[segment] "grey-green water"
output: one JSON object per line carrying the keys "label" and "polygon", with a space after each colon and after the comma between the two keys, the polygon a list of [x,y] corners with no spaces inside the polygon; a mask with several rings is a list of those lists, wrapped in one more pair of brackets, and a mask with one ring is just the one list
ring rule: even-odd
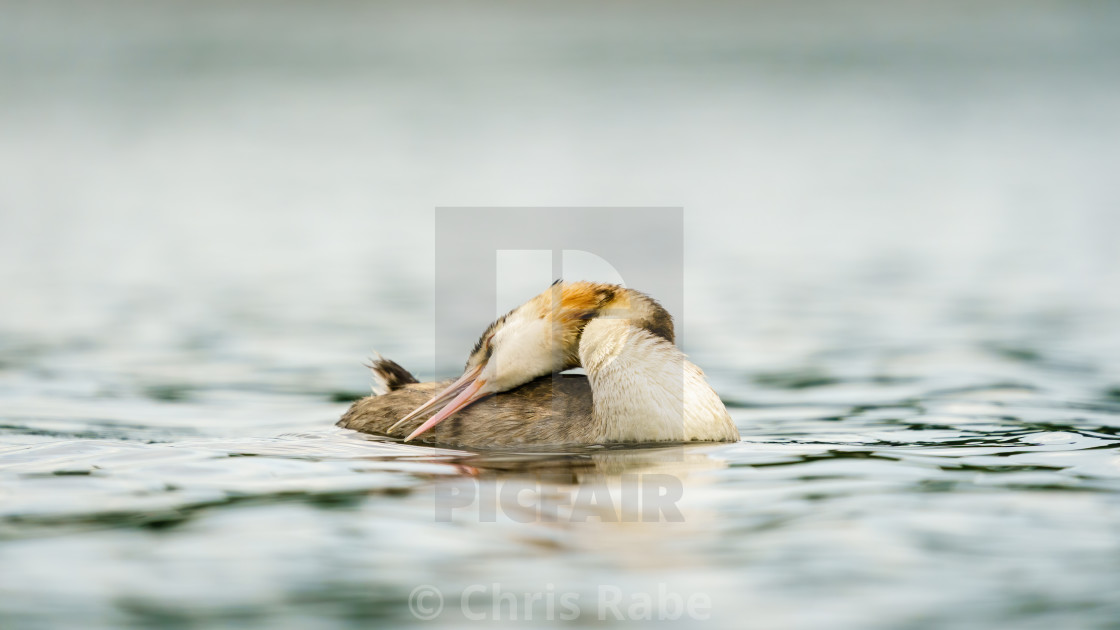
{"label": "grey-green water", "polygon": [[[1120,196],[1115,174],[1120,161],[1120,13],[1112,3],[781,3],[505,5],[10,2],[0,6],[0,573],[0,628],[463,626],[469,613],[509,620],[510,602],[489,603],[511,592],[523,626],[562,617],[561,595],[577,602],[575,625],[598,626],[604,596],[708,598],[711,626],[763,628],[1116,628],[1120,618]],[[734,445],[551,454],[474,454],[389,443],[333,428],[333,422],[369,385],[362,363],[372,347],[431,379],[458,366],[432,364],[432,208],[486,205],[680,205],[686,210],[683,344],[727,402],[744,438]],[[469,507],[439,518],[450,493],[527,485],[556,500],[602,489],[615,501],[642,475],[681,480],[680,519],[610,522],[605,508],[534,517],[532,493],[492,519]],[[444,594],[444,612],[425,622],[410,612],[410,594],[427,584]]]}

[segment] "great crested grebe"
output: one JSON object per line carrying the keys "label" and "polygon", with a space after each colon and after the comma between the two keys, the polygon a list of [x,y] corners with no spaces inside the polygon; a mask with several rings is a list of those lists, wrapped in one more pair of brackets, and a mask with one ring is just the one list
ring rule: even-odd
{"label": "great crested grebe", "polygon": [[[463,375],[455,381],[419,383],[406,369],[380,356],[373,363],[375,395],[356,401],[337,424],[341,427],[427,443],[476,448],[542,445],[708,441],[737,441],[740,436],[722,401],[706,381],[703,372],[675,347],[672,318],[658,302],[639,292],[616,285],[557,281],[547,290],[492,323],[481,336],[468,359]],[[587,377],[558,373],[576,367],[583,367]],[[443,407],[424,422],[421,417],[443,403]]]}

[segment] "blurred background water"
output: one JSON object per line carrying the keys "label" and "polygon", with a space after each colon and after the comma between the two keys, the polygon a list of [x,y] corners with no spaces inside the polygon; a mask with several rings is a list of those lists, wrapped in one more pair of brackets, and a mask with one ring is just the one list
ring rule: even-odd
{"label": "blurred background water", "polygon": [[[448,610],[428,624],[462,625],[454,595],[470,584],[585,594],[577,625],[600,625],[592,600],[597,587],[709,595],[713,626],[770,628],[1115,628],[1120,615],[1120,136],[1120,5],[1110,2],[860,2],[566,3],[242,2],[0,2],[0,628],[228,627],[325,628],[414,623],[408,594],[421,583],[444,590]],[[744,437],[739,445],[544,456],[481,455],[392,444],[332,427],[349,402],[369,390],[363,362],[373,347],[429,379],[458,368],[433,362],[433,207],[435,206],[682,206],[685,210],[684,346],[725,398]],[[488,521],[468,511],[438,522],[434,501],[446,484],[498,484],[539,477],[544,470],[564,493],[629,472],[667,471],[684,481],[683,523]]]}

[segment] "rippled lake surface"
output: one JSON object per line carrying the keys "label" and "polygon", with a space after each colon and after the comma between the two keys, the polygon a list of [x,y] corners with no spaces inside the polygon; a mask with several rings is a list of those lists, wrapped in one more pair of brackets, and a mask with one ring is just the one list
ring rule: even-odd
{"label": "rippled lake surface", "polygon": [[[1117,628],[1120,612],[1120,161],[1120,13],[1112,3],[859,4],[715,3],[697,7],[453,5],[110,3],[4,3],[0,32],[0,628],[335,628],[482,623],[624,625],[603,606],[616,600],[627,618],[667,614],[683,625],[768,628]],[[473,453],[407,445],[334,428],[338,416],[369,388],[364,362],[374,348],[427,378],[452,375],[458,366],[433,361],[433,207],[482,206],[683,206],[685,214],[685,310],[677,315],[685,351],[706,371],[743,434],[739,444],[540,453]],[[669,482],[679,512],[637,513],[625,502],[644,481]],[[698,602],[699,612],[674,615],[674,600]],[[489,322],[462,322],[475,335]]]}

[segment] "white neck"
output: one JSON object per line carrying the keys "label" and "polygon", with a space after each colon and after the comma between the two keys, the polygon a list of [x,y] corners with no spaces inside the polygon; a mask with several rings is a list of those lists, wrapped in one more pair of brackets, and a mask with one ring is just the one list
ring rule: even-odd
{"label": "white neck", "polygon": [[740,435],[718,396],[706,381],[703,372],[671,343],[631,324],[627,319],[594,318],[584,328],[579,348],[579,357],[592,387],[594,420],[600,427],[600,442],[641,441],[737,441]]}

